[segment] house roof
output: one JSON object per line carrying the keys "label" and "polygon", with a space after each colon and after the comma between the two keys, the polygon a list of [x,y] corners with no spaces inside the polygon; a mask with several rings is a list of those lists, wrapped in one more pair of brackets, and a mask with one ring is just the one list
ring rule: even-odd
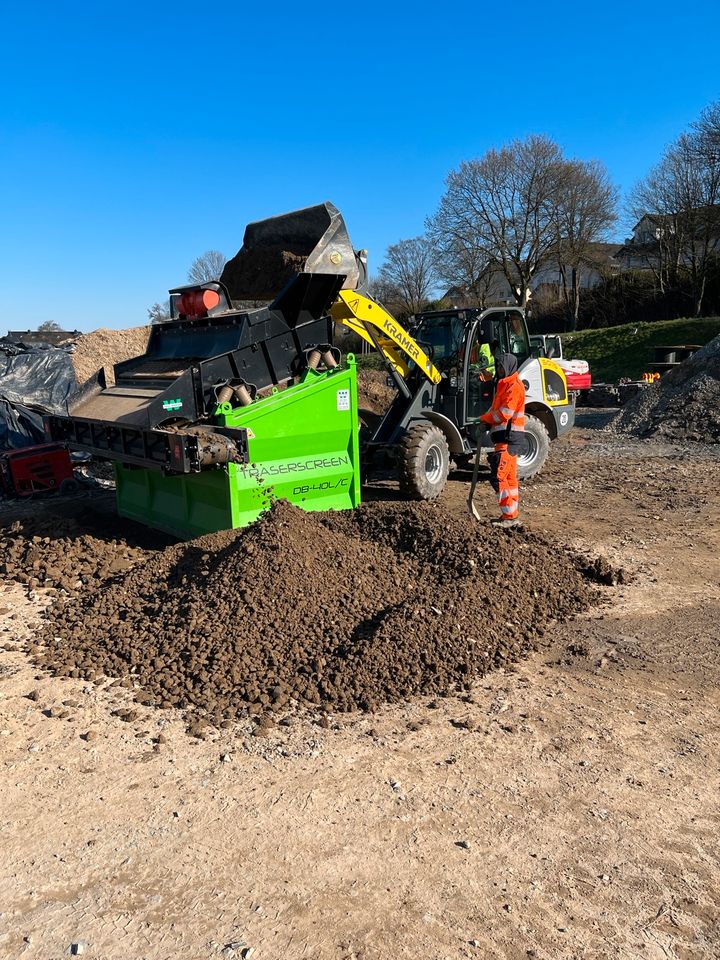
{"label": "house roof", "polygon": [[[636,231],[645,219],[655,223],[660,223],[671,220],[683,215],[684,211],[678,211],[669,213],[646,212],[634,225],[632,230]],[[720,204],[713,204],[711,205],[705,205],[692,209],[693,213],[711,212],[720,219]]]}
{"label": "house roof", "polygon": [[600,242],[590,243],[586,260],[593,263],[603,263],[612,260],[622,248],[624,244],[616,243]]}
{"label": "house roof", "polygon": [[35,330],[19,331],[14,331],[10,330],[4,339],[13,343],[34,343],[41,342],[53,344],[58,344],[81,336],[81,331],[66,331],[62,330],[44,331]]}

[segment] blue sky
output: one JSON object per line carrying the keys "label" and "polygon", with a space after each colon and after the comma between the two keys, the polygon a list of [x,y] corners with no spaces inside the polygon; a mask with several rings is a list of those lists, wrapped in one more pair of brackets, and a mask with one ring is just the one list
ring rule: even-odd
{"label": "blue sky", "polygon": [[248,221],[329,199],[343,211],[355,246],[368,248],[375,270],[388,244],[419,234],[441,196],[447,171],[492,147],[535,131],[555,138],[569,156],[603,160],[620,189],[627,190],[659,157],[664,147],[720,93],[720,78],[713,46],[720,22],[717,3],[495,3],[411,4],[404,2],[305,3],[141,3],[26,2],[0,12],[3,51],[0,67],[0,333],[52,320],[70,328],[125,327],[146,322],[146,307],[184,280],[193,257],[212,247],[233,256]]}

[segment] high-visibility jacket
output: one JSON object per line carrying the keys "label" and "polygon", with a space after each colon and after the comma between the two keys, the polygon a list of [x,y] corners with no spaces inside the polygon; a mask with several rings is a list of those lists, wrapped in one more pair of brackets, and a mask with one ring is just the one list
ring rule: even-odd
{"label": "high-visibility jacket", "polygon": [[478,343],[476,342],[472,349],[470,357],[470,368],[474,370],[485,370],[493,377],[495,373],[495,359],[489,343]]}
{"label": "high-visibility jacket", "polygon": [[479,420],[488,425],[493,443],[498,444],[507,444],[508,453],[514,456],[525,451],[525,389],[517,372],[498,381],[491,407]]}

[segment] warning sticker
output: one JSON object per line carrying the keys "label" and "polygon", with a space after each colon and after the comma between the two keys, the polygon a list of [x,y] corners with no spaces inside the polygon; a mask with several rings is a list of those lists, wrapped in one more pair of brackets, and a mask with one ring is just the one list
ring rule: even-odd
{"label": "warning sticker", "polygon": [[341,389],[337,391],[337,411],[350,411],[350,389]]}

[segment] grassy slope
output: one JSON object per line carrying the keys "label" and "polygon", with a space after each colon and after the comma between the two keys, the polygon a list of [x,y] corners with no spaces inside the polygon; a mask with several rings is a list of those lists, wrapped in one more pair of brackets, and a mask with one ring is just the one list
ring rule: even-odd
{"label": "grassy slope", "polygon": [[595,330],[585,330],[572,334],[562,334],[564,354],[566,358],[586,359],[590,364],[594,382],[612,382],[624,377],[637,378],[650,367],[653,361],[653,346],[691,344],[704,345],[720,333],[720,317],[696,319],[681,319],[651,323],[631,324]]}

